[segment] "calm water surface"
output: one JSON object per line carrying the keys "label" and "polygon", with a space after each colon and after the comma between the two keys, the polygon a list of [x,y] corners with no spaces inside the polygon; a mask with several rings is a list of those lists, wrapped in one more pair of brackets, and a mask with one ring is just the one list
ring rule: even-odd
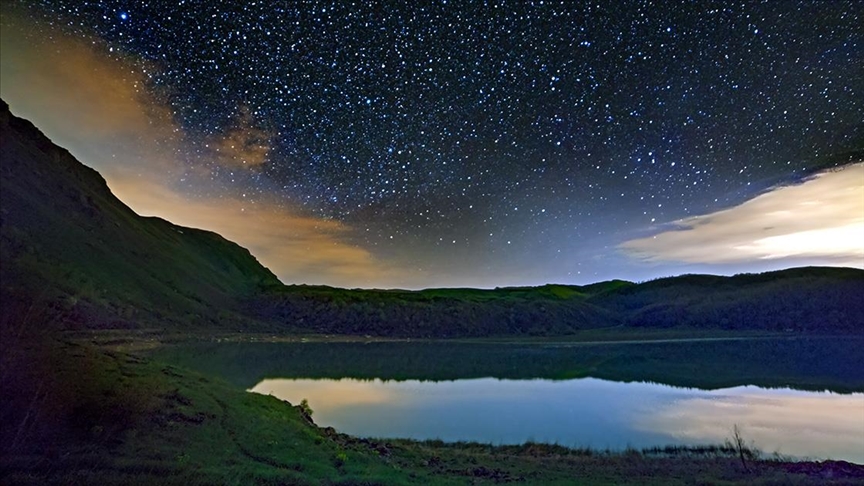
{"label": "calm water surface", "polygon": [[264,379],[250,390],[257,393],[270,394],[297,404],[307,398],[317,423],[355,436],[476,441],[497,444],[518,444],[529,440],[578,447],[621,449],[671,445],[720,444],[730,437],[733,424],[739,425],[746,439],[765,452],[802,457],[842,459],[864,464],[864,393],[841,394],[743,386],[710,391],[647,383],[624,383],[591,378],[557,381],[480,378],[449,381],[395,381],[344,379]]}
{"label": "calm water surface", "polygon": [[274,395],[296,404],[306,398],[313,409],[315,422],[356,436],[474,441],[497,444],[522,443],[529,440],[581,447],[620,449],[673,445],[723,444],[737,423],[746,439],[765,452],[801,457],[842,459],[864,464],[864,337],[850,336],[835,338],[790,338],[595,345],[591,344],[541,343],[500,344],[433,342],[391,343],[209,343],[159,349],[158,359],[220,377],[254,392]]}

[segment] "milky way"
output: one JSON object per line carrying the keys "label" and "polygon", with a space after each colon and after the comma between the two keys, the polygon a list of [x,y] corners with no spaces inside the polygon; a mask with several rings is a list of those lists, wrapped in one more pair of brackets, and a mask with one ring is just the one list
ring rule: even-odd
{"label": "milky way", "polygon": [[671,272],[669,268],[630,272],[635,262],[618,248],[623,242],[649,235],[668,223],[741,203],[778,184],[796,182],[819,169],[852,161],[846,154],[864,148],[864,7],[858,2],[525,2],[205,2],[48,1],[24,3],[28,16],[84,38],[97,38],[108,46],[108,55],[134,59],[147,74],[143,89],[167,106],[185,135],[182,152],[185,168],[173,182],[174,189],[191,194],[232,194],[252,201],[270,199],[309,216],[344,223],[354,230],[347,238],[382,259],[437,276],[429,283],[538,283],[546,281],[584,282],[617,276],[649,276]]}

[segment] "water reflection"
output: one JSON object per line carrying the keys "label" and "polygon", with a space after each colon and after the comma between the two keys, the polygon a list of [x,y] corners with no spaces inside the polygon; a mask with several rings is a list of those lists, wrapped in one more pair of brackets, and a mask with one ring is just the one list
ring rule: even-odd
{"label": "water reflection", "polygon": [[676,438],[689,443],[721,442],[730,435],[730,424],[740,424],[746,439],[751,440],[764,451],[799,456],[814,456],[820,458],[842,458],[864,463],[864,394],[840,395],[827,392],[817,393],[786,389],[768,390],[752,386],[745,386],[715,391],[694,391],[693,396],[670,403],[650,415],[635,417],[634,427],[651,431],[669,431]]}
{"label": "water reflection", "polygon": [[619,449],[684,444],[721,443],[730,436],[733,424],[738,424],[747,439],[766,452],[775,451],[793,456],[841,459],[864,463],[864,394],[842,395],[782,389],[765,389],[749,386],[707,391],[647,383],[622,383],[591,378],[560,381],[538,380],[505,380],[484,378],[437,382],[410,380],[405,381],[308,379],[269,379],[261,381],[251,391],[276,396],[296,404],[306,397],[313,409],[316,423],[356,436],[479,441],[500,444],[520,443],[530,440],[573,446]]}

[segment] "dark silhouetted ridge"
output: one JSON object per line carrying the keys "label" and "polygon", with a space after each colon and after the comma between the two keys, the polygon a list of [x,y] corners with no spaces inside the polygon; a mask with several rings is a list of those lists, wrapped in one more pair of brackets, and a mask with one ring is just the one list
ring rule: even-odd
{"label": "dark silhouetted ridge", "polygon": [[864,320],[864,270],[810,267],[730,277],[685,275],[638,283],[615,280],[583,286],[551,284],[537,287],[509,287],[493,289],[355,290],[303,285],[284,286],[245,249],[212,232],[181,227],[158,218],[141,217],[117,199],[97,172],[81,164],[65,150],[55,145],[30,123],[11,114],[5,102],[0,107],[0,177],[0,256],[2,260],[2,296],[5,303],[36,302],[53,310],[67,327],[105,328],[148,327],[171,331],[265,331],[438,338],[504,336],[552,336],[599,328],[663,328],[753,330],[818,333],[861,332]]}
{"label": "dark silhouetted ridge", "polygon": [[864,270],[849,268],[821,267],[803,267],[756,274],[742,274],[730,277],[707,275],[686,275],[660,279],[632,286],[625,286],[596,296],[590,301],[624,316],[626,325],[638,327],[670,327],[681,326],[735,330],[753,329],[783,331],[833,332],[838,331],[864,332]]}
{"label": "dark silhouetted ridge", "polygon": [[4,101],[0,107],[0,174],[3,180],[0,195],[0,255],[3,261],[2,283],[4,298],[37,298],[56,307],[67,323],[89,327],[161,326],[188,329],[202,326],[232,327],[245,318],[234,311],[240,301],[255,293],[261,286],[279,284],[278,279],[245,249],[212,232],[178,226],[158,218],[139,216],[114,196],[98,172],[81,164],[66,150],[55,145],[29,122],[11,114]]}

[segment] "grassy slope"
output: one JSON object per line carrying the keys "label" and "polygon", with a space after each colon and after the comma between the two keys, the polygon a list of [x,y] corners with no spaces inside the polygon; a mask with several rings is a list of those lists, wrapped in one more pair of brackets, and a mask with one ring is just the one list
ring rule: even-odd
{"label": "grassy slope", "polygon": [[631,328],[665,328],[714,329],[740,332],[750,330],[820,333],[859,333],[864,331],[864,301],[858,297],[864,293],[864,269],[808,267],[752,275],[748,274],[726,277],[703,275],[686,275],[636,284],[620,281],[604,282],[587,286],[549,285],[531,288],[503,288],[492,290],[464,289],[434,289],[419,291],[350,290],[316,286],[285,286],[269,288],[255,299],[255,314],[264,319],[291,323],[309,332],[402,337],[474,337],[507,336],[520,337],[570,335],[588,330],[620,326]]}
{"label": "grassy slope", "polygon": [[263,318],[280,322],[291,322],[311,332],[404,337],[436,337],[533,336],[566,335],[584,329],[606,327],[620,323],[617,315],[587,301],[587,287],[556,285],[527,288],[504,288],[492,290],[468,289],[432,289],[420,291],[384,290],[352,290],[300,285],[270,288],[256,300],[255,312]]}
{"label": "grassy slope", "polygon": [[[177,329],[201,327],[216,328],[250,324],[250,319],[236,312],[237,303],[263,285],[277,284],[279,280],[246,250],[212,232],[180,227],[160,219],[140,217],[112,195],[104,180],[97,172],[82,165],[66,151],[53,144],[28,122],[11,115],[5,103],[0,102],[0,170],[2,189],[0,193],[0,255],[4,263],[2,284],[4,296],[31,298],[34,294],[50,305],[62,308],[72,323],[86,322],[89,327],[121,327],[156,324]],[[213,302],[219,302],[219,312],[213,309]]]}
{"label": "grassy slope", "polygon": [[863,332],[864,326],[864,301],[859,297],[864,291],[864,270],[848,268],[805,267],[758,274],[745,274],[728,277],[705,275],[689,275],[660,279],[636,285],[625,286],[593,295],[589,302],[623,315],[627,327],[662,327],[685,326],[734,330],[758,329],[773,330]]}

